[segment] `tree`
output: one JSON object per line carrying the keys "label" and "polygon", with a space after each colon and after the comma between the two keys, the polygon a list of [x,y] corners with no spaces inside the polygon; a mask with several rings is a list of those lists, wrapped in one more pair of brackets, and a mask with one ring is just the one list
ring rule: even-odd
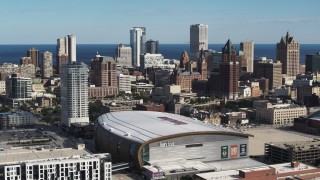
{"label": "tree", "polygon": [[93,121],[100,116],[100,107],[104,104],[99,100],[95,101],[94,103],[90,102],[89,105],[89,117],[91,121]]}

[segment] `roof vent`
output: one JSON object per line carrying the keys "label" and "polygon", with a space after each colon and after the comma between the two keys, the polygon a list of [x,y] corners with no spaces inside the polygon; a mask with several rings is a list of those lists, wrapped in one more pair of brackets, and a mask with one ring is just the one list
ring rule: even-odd
{"label": "roof vent", "polygon": [[109,128],[109,131],[113,131],[113,128]]}
{"label": "roof vent", "polygon": [[126,133],[125,136],[130,137],[131,137],[131,134],[130,133]]}

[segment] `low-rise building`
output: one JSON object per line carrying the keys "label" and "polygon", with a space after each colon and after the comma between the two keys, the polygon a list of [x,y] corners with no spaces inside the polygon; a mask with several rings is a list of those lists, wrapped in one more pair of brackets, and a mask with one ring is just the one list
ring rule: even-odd
{"label": "low-rise building", "polygon": [[247,97],[251,97],[251,88],[247,86],[239,86],[239,93],[240,97],[242,97],[246,98]]}
{"label": "low-rise building", "polygon": [[134,109],[134,110],[143,111],[152,111],[165,112],[165,106],[162,104],[145,104],[141,105],[137,104],[135,108]]}
{"label": "low-rise building", "polygon": [[137,93],[144,92],[147,94],[151,94],[152,90],[154,87],[155,86],[151,84],[141,83],[137,83],[135,84],[131,84],[131,90],[133,93]]}
{"label": "low-rise building", "polygon": [[256,108],[256,120],[261,123],[271,124],[276,125],[283,125],[293,123],[294,119],[294,118],[298,118],[298,117],[307,115],[307,109],[306,107],[302,107],[298,105],[294,104],[277,104],[273,105],[267,101]]}
{"label": "low-rise building", "polygon": [[10,112],[0,113],[0,129],[9,129],[20,126],[25,126],[34,125],[34,117],[32,114],[32,113],[25,111],[19,111],[15,112],[11,111]]}

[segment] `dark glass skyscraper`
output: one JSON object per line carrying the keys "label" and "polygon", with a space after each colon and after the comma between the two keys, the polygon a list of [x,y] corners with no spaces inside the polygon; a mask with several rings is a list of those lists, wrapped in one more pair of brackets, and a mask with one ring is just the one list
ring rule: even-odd
{"label": "dark glass skyscraper", "polygon": [[158,54],[159,52],[158,48],[159,44],[159,42],[151,39],[147,41],[146,44],[146,53],[154,54]]}

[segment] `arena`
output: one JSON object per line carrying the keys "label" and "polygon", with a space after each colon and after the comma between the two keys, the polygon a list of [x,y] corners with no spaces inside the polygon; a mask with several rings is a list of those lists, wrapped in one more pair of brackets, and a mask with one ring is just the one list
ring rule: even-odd
{"label": "arena", "polygon": [[97,150],[101,152],[107,152],[111,154],[112,162],[128,162],[132,168],[141,171],[144,166],[151,166],[157,164],[167,164],[163,162],[167,162],[205,162],[211,162],[223,160],[248,158],[249,154],[248,139],[250,135],[221,127],[203,123],[204,122],[187,117],[175,114],[159,112],[143,111],[125,111],[121,112],[114,112],[103,114],[96,120],[94,129],[95,133],[95,141]]}

